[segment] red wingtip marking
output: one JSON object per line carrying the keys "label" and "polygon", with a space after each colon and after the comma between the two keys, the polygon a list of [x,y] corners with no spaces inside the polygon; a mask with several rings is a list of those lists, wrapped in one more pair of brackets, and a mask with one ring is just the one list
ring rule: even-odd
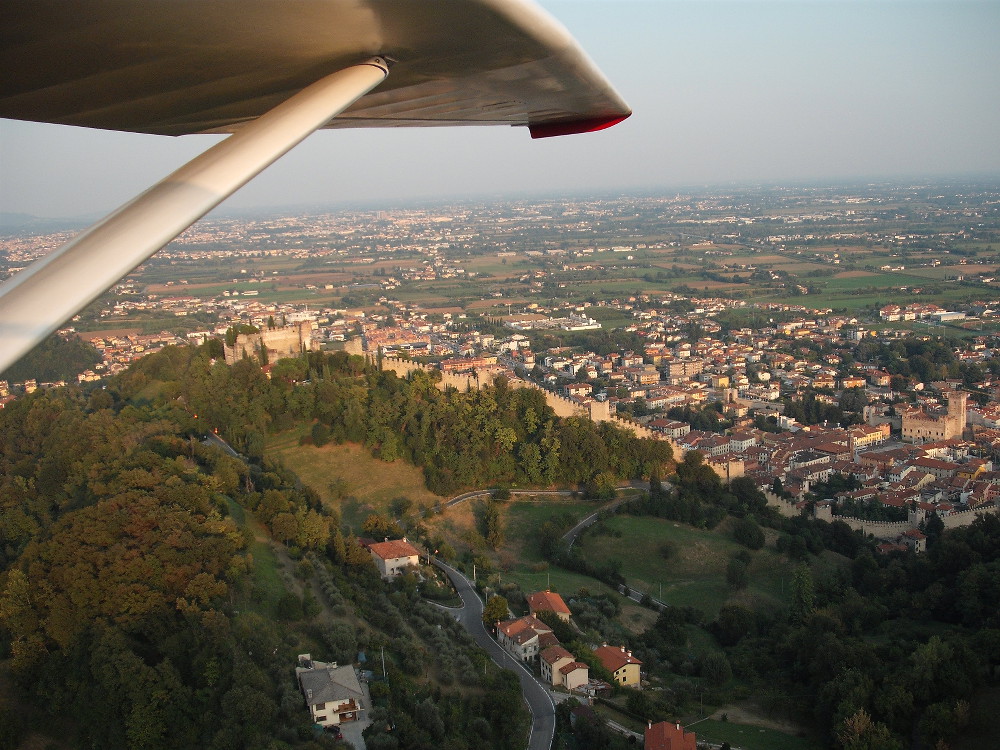
{"label": "red wingtip marking", "polygon": [[599,131],[613,126],[628,118],[632,113],[610,117],[595,118],[529,125],[530,136],[534,139]]}

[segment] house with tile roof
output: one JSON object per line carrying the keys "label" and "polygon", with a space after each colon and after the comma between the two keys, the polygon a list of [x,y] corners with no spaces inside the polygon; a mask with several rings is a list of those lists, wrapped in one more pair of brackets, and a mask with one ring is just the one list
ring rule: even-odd
{"label": "house with tile roof", "polygon": [[696,734],[691,732],[685,732],[679,724],[664,721],[655,724],[649,723],[646,729],[644,739],[644,750],[696,750]]}
{"label": "house with tile roof", "polygon": [[558,640],[554,635],[550,627],[532,615],[522,617],[498,623],[497,632],[497,639],[501,646],[516,658],[522,661],[532,661],[544,648],[558,644]]}
{"label": "house with tile roof", "polygon": [[419,551],[404,538],[400,540],[388,540],[367,545],[381,576],[386,579],[390,579],[399,575],[408,567],[417,567],[419,560]]}
{"label": "house with tile roof", "polygon": [[335,663],[326,663],[312,660],[310,654],[299,654],[296,670],[296,677],[314,723],[324,727],[364,719],[364,696],[357,673],[352,666],[339,666]]}
{"label": "house with tile roof", "polygon": [[623,646],[618,647],[605,645],[595,650],[595,654],[601,663],[614,677],[619,684],[629,686],[638,686],[640,682],[640,669],[642,662]]}
{"label": "house with tile roof", "polygon": [[546,590],[530,594],[527,597],[529,612],[533,616],[542,611],[549,611],[555,613],[559,618],[565,622],[569,622],[571,614],[570,610],[561,596],[557,593]]}
{"label": "house with tile roof", "polygon": [[589,682],[589,668],[587,664],[578,661],[574,661],[559,667],[559,673],[561,681],[561,685],[570,691],[586,686]]}
{"label": "house with tile roof", "polygon": [[561,684],[561,678],[559,670],[564,666],[575,662],[574,657],[570,652],[560,645],[554,645],[548,647],[541,652],[539,664],[540,668],[540,675],[542,680],[554,686]]}

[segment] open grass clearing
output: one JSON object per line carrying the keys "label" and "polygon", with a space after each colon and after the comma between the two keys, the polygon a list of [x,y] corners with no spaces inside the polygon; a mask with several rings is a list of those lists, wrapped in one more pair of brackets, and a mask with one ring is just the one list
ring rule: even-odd
{"label": "open grass clearing", "polygon": [[595,503],[575,499],[570,496],[537,496],[537,500],[529,496],[516,496],[513,500],[505,504],[505,521],[507,525],[507,537],[509,541],[521,540],[520,558],[527,562],[538,562],[543,561],[537,544],[539,528],[549,520],[573,517],[574,521],[584,518],[598,507]]}
{"label": "open grass clearing", "polygon": [[[418,507],[432,507],[444,499],[426,489],[422,470],[402,460],[387,462],[374,458],[364,446],[350,443],[341,445],[330,444],[320,447],[299,444],[299,438],[306,431],[304,426],[269,438],[266,453],[268,457],[278,458],[306,484],[316,491],[325,502],[339,511],[344,522],[359,532],[362,521],[372,512],[386,512],[392,500],[401,497],[410,498]],[[337,483],[344,489],[335,493],[333,488]]]}
{"label": "open grass clearing", "polygon": [[689,731],[695,732],[698,739],[717,743],[728,742],[735,748],[746,750],[816,750],[824,746],[804,738],[792,735],[772,729],[726,721],[707,719],[689,727]]}
{"label": "open grass clearing", "polygon": [[251,544],[250,551],[253,557],[254,565],[253,575],[254,593],[252,600],[253,605],[260,613],[270,617],[275,616],[279,600],[285,595],[286,589],[283,583],[278,569],[279,564],[272,548],[266,541],[256,540]]}
{"label": "open grass clearing", "polygon": [[[787,606],[791,593],[791,583],[795,565],[785,557],[767,548],[753,552],[749,571],[749,586],[734,593],[725,582],[726,567],[733,555],[744,548],[729,537],[729,520],[712,530],[698,529],[665,519],[619,515],[607,520],[603,526],[609,533],[601,533],[601,527],[578,542],[583,553],[596,564],[620,561],[621,571],[629,585],[673,606],[692,606],[703,610],[708,618],[714,618],[724,604],[736,604],[750,608],[772,610]],[[839,563],[835,561],[817,557],[811,564],[818,570]],[[661,552],[661,547],[668,542],[674,552],[667,558]]]}

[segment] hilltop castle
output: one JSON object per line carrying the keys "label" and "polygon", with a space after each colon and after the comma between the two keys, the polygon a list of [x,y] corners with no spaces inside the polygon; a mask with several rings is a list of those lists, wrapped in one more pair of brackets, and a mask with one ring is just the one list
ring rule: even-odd
{"label": "hilltop castle", "polygon": [[308,321],[271,329],[265,328],[256,333],[237,335],[234,347],[224,343],[225,360],[227,364],[234,364],[245,356],[259,359],[262,347],[266,350],[268,362],[272,363],[281,358],[297,358],[301,353],[312,349],[312,323]]}
{"label": "hilltop castle", "polygon": [[960,391],[952,391],[945,394],[948,402],[946,412],[929,412],[923,407],[912,407],[902,413],[902,439],[908,442],[929,442],[962,437],[966,424],[966,408],[968,393]]}

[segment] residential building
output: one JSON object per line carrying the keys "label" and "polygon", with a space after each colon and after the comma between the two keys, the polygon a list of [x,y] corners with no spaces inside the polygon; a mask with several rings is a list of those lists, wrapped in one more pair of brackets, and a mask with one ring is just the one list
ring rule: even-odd
{"label": "residential building", "polygon": [[696,750],[696,734],[684,731],[680,724],[668,722],[660,722],[656,724],[649,723],[645,731],[644,744],[645,750]]}
{"label": "residential building", "polygon": [[557,593],[546,590],[528,595],[527,600],[530,614],[534,616],[543,611],[549,611],[555,613],[559,618],[565,622],[569,622],[571,614],[570,610],[560,595]]}
{"label": "residential building", "polygon": [[558,641],[552,633],[552,629],[544,623],[533,616],[530,615],[523,617],[499,623],[497,630],[498,643],[516,658],[522,661],[531,661],[546,647],[558,644]]}
{"label": "residential building", "polygon": [[571,691],[578,689],[587,685],[589,681],[589,668],[587,664],[575,661],[564,665],[559,668],[559,672],[562,686]]}
{"label": "residential building", "polygon": [[562,684],[562,678],[559,670],[564,666],[575,662],[574,655],[560,645],[554,645],[548,647],[541,652],[539,662],[541,679],[549,684],[556,686]]}
{"label": "residential building", "polygon": [[617,682],[622,685],[631,686],[640,686],[640,667],[642,662],[623,646],[617,647],[603,645],[594,652],[604,668],[611,672]]}
{"label": "residential building", "polygon": [[408,567],[417,567],[419,560],[419,551],[410,544],[405,537],[400,540],[389,540],[368,545],[368,549],[372,555],[381,576],[387,579],[400,575]]}
{"label": "residential building", "polygon": [[362,719],[364,710],[363,705],[364,696],[357,673],[351,665],[338,667],[336,663],[326,663],[312,660],[310,654],[299,654],[296,670],[297,679],[314,723],[324,727]]}

